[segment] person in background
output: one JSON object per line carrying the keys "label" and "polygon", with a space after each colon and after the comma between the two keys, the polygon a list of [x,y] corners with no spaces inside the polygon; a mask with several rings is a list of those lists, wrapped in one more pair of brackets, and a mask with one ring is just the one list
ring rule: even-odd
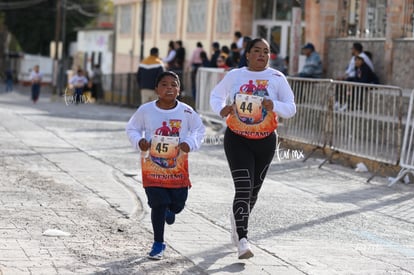
{"label": "person in background", "polygon": [[245,50],[248,44],[250,43],[251,39],[249,36],[245,36],[244,38],[243,36],[243,47],[240,52],[240,61],[238,67],[240,68],[248,65],[247,62],[246,56],[246,52]]}
{"label": "person in background", "polygon": [[351,50],[351,58],[346,69],[344,76],[340,77],[341,80],[345,80],[349,78],[354,78],[355,76],[355,58],[358,56],[362,56],[366,60],[365,64],[370,67],[370,68],[374,73],[374,67],[372,61],[372,56],[368,56],[363,50],[363,47],[361,43],[357,42],[355,42],[352,47]]}
{"label": "person in background", "polygon": [[150,49],[150,55],[143,60],[141,62],[138,67],[136,75],[137,82],[140,90],[141,96],[141,104],[151,101],[156,100],[157,96],[155,92],[155,82],[157,78],[161,73],[165,71],[164,65],[159,56],[159,50],[156,46]]}
{"label": "person in background", "polygon": [[83,70],[79,68],[77,71],[77,73],[69,80],[69,84],[73,86],[74,90],[74,95],[75,103],[76,105],[82,102],[83,98],[82,98],[84,90],[89,81],[85,75]]}
{"label": "person in background", "polygon": [[234,41],[230,46],[230,50],[231,50],[229,58],[228,56],[227,65],[228,63],[231,68],[237,68],[239,64],[240,60],[240,53],[238,47],[237,49],[237,45]]}
{"label": "person in background", "polygon": [[169,68],[174,68],[175,64],[174,65],[175,61],[176,53],[175,46],[175,42],[171,40],[170,42],[169,40],[167,56],[164,58],[162,60],[165,65],[165,67],[171,69]]}
{"label": "person in background", "polygon": [[[210,106],[215,113],[226,119],[227,128],[224,135],[224,149],[233,180],[235,191],[232,209],[230,215],[230,222],[232,231],[231,237],[232,243],[238,247],[238,259],[248,259],[254,255],[248,242],[248,223],[250,215],[257,201],[258,195],[276,150],[276,140],[277,116],[285,118],[293,117],[297,111],[292,90],[285,76],[277,70],[268,67],[270,52],[269,43],[264,39],[258,38],[251,41],[246,48],[247,67],[238,68],[228,71],[224,77],[213,89],[210,96]],[[228,98],[231,102],[228,105]]]}
{"label": "person in background", "polygon": [[221,53],[220,46],[219,42],[213,42],[212,45],[212,54],[210,60],[210,67],[217,67],[217,60]]}
{"label": "person in background", "polygon": [[207,53],[203,50],[204,51],[200,52],[200,57],[202,61],[202,67],[209,67],[210,65],[210,59],[209,61]]}
{"label": "person in background", "polygon": [[95,65],[92,72],[92,97],[95,98],[96,101],[99,101],[103,99],[102,77],[102,72],[99,64],[95,64]]}
{"label": "person in background", "polygon": [[197,42],[196,47],[197,48],[193,51],[192,56],[190,60],[191,66],[191,75],[192,95],[194,100],[196,97],[196,75],[199,67],[202,66],[203,61],[202,60],[200,56],[200,54],[203,50],[203,46],[201,42]]}
{"label": "person in background", "polygon": [[302,51],[303,53],[306,57],[305,63],[302,69],[297,76],[301,77],[312,78],[321,78],[323,73],[323,70],[322,61],[319,54],[315,51],[314,45],[311,43],[307,43],[302,47]]}
{"label": "person in background", "polygon": [[188,191],[191,186],[188,167],[188,153],[199,149],[205,132],[205,128],[199,115],[188,105],[177,100],[180,89],[180,81],[178,75],[171,71],[165,71],[160,74],[155,83],[155,89],[158,99],[141,105],[130,119],[126,127],[126,133],[134,149],[141,151],[141,161],[142,183],[148,200],[148,204],[151,209],[151,219],[154,242],[148,256],[151,259],[158,260],[162,259],[166,245],[164,241],[164,233],[165,223],[172,225],[175,221],[176,214],[180,213],[184,208],[188,195]]}
{"label": "person in background", "polygon": [[38,101],[40,94],[41,84],[43,76],[43,75],[39,70],[39,65],[35,65],[30,75],[31,85],[31,98],[34,104],[35,103]]}
{"label": "person in background", "polygon": [[236,31],[234,34],[234,41],[232,41],[236,44],[237,48],[237,51],[242,51],[243,47],[243,36],[241,32],[240,31]]}
{"label": "person in background", "polygon": [[5,92],[12,92],[13,90],[13,81],[14,83],[13,73],[11,69],[7,69],[5,73],[5,81],[6,87]]}
{"label": "person in background", "polygon": [[217,62],[217,68],[221,68],[227,71],[228,70],[230,69],[230,65],[229,67],[227,63],[226,64],[226,59],[224,55],[220,55],[217,59],[216,64]]}
{"label": "person in background", "polygon": [[281,72],[285,75],[287,75],[287,69],[285,65],[285,60],[279,56],[279,55],[276,51],[272,49],[271,52],[270,56],[269,65],[270,67],[275,69]]}

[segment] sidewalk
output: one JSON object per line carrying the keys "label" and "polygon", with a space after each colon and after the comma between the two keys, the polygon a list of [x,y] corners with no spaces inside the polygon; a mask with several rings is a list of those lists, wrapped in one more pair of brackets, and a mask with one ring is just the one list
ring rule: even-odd
{"label": "sidewalk", "polygon": [[[175,225],[166,226],[165,238],[168,246],[163,261],[151,261],[146,258],[152,237],[149,213],[144,192],[141,186],[137,155],[131,148],[124,133],[125,123],[135,110],[110,106],[88,105],[67,107],[44,96],[37,105],[33,105],[23,94],[0,94],[0,178],[0,274],[234,274],[413,274],[414,266],[414,208],[413,185],[396,184],[387,188],[387,179],[376,177],[367,185],[367,175],[337,165],[325,164],[321,170],[317,168],[322,160],[312,158],[305,162],[298,159],[275,160],[266,179],[251,217],[249,235],[255,256],[248,260],[238,260],[230,239],[228,215],[233,194],[231,179],[221,145],[205,144],[200,151],[190,154],[190,171],[193,183],[186,209],[177,216]],[[59,229],[71,236],[52,237],[42,235],[48,229]]]}

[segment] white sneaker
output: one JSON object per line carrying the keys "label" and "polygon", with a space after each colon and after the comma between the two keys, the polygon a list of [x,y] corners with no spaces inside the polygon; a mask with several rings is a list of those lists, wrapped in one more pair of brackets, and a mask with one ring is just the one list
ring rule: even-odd
{"label": "white sneaker", "polygon": [[238,236],[237,229],[235,221],[234,214],[231,210],[230,212],[230,216],[231,232],[231,241],[233,245],[237,246],[239,242],[239,238]]}
{"label": "white sneaker", "polygon": [[241,238],[238,245],[238,259],[248,259],[254,256],[250,248],[250,246],[246,238]]}

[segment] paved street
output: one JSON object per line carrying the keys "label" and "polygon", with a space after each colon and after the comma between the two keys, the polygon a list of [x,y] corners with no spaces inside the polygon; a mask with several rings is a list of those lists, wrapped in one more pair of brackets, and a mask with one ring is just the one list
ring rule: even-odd
{"label": "paved street", "polygon": [[[317,166],[324,160],[311,158],[303,163],[301,152],[281,146],[266,179],[257,204],[251,215],[249,236],[255,256],[248,260],[237,260],[236,250],[230,243],[229,214],[233,192],[233,187],[219,136],[212,129],[208,129],[205,143],[201,150],[190,154],[190,173],[193,184],[185,210],[177,216],[175,225],[166,227],[167,249],[163,261],[152,261],[145,258],[153,241],[149,213],[141,183],[138,155],[129,144],[124,129],[126,122],[135,110],[127,108],[92,104],[68,105],[61,99],[51,100],[50,95],[43,93],[38,104],[31,104],[27,88],[17,92],[0,94],[0,274],[254,274],[413,274],[414,266],[414,186],[399,183],[387,188],[387,178],[376,177],[369,183],[365,183],[370,173],[356,173],[352,169],[326,163],[320,170]],[[49,228],[71,234],[67,236],[49,236],[44,234]]]}

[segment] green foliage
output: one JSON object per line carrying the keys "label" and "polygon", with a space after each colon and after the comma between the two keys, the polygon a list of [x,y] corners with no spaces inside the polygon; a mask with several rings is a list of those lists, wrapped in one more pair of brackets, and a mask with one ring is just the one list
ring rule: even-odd
{"label": "green foliage", "polygon": [[[13,8],[13,1],[1,0],[0,4],[9,3],[11,8],[4,9],[5,18],[4,22],[8,29],[13,35],[24,52],[34,54],[49,55],[50,49],[50,42],[55,40],[55,31],[57,12],[57,0],[46,0],[30,7],[20,8]],[[69,43],[76,40],[76,30],[88,26],[98,15],[100,8],[101,0],[64,0],[67,2],[66,15],[66,34],[65,38],[66,42],[65,47],[67,50]]]}

